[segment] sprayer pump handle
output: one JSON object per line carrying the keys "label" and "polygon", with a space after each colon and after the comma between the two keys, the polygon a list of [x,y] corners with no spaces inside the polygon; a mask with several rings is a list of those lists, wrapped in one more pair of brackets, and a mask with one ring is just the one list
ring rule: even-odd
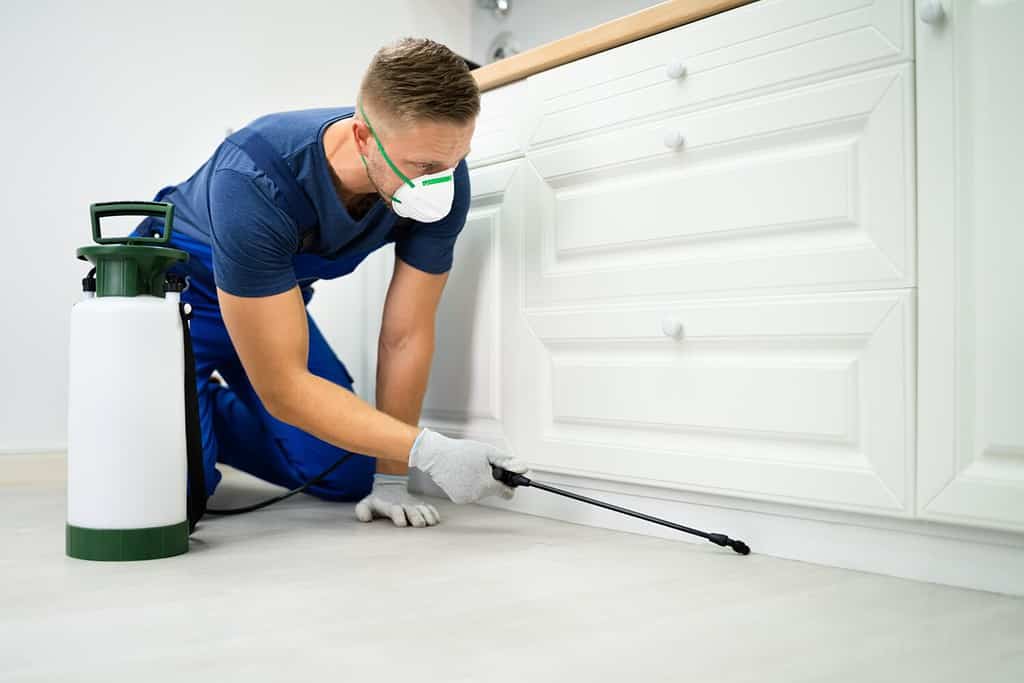
{"label": "sprayer pump handle", "polygon": [[[174,205],[168,202],[122,201],[92,203],[90,209],[93,239],[98,244],[106,245],[117,244],[137,244],[163,246],[169,242],[172,231],[174,215]],[[146,236],[102,237],[100,221],[103,217],[138,216],[154,217],[163,219],[164,227],[162,235],[156,237]]]}

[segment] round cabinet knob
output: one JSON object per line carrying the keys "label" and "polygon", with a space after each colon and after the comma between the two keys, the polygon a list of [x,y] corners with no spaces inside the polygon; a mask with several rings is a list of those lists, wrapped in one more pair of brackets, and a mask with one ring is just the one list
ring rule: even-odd
{"label": "round cabinet knob", "polygon": [[945,11],[941,0],[921,0],[919,7],[919,15],[921,20],[927,24],[936,25],[942,23],[945,17]]}
{"label": "round cabinet knob", "polygon": [[680,131],[673,129],[669,129],[663,132],[663,141],[665,146],[671,149],[677,149],[683,145],[684,137]]}
{"label": "round cabinet knob", "polygon": [[678,319],[673,317],[666,317],[661,321],[662,330],[665,335],[673,338],[678,339],[682,336],[683,328],[682,322]]}
{"label": "round cabinet knob", "polygon": [[665,72],[667,77],[671,79],[679,79],[686,75],[686,66],[679,60],[667,63]]}

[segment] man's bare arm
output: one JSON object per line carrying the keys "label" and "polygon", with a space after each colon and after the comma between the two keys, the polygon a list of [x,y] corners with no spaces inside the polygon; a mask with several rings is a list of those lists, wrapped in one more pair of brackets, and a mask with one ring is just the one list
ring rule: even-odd
{"label": "man's bare arm", "polygon": [[344,387],[312,374],[308,369],[308,331],[305,306],[298,286],[286,292],[266,297],[239,297],[217,288],[221,311],[229,335],[252,385],[268,411],[275,417],[329,443],[351,451],[406,465],[412,445],[421,430],[376,409]]}
{"label": "man's bare arm", "polygon": [[[435,344],[435,316],[449,273],[433,274],[419,270],[396,257],[392,277],[385,300],[379,341],[376,381],[376,402],[379,409],[409,424],[418,425],[424,396],[427,388]],[[403,475],[408,473],[408,464],[378,460],[376,472]]]}

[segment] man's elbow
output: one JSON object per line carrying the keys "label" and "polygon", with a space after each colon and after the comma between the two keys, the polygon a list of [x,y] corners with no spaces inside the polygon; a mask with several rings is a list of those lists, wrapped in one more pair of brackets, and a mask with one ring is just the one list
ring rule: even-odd
{"label": "man's elbow", "polygon": [[279,379],[273,382],[266,382],[260,385],[254,384],[254,389],[268,413],[276,419],[289,424],[296,424],[297,414],[301,411],[303,390],[302,386],[308,377],[312,377],[311,373],[306,372],[299,376]]}

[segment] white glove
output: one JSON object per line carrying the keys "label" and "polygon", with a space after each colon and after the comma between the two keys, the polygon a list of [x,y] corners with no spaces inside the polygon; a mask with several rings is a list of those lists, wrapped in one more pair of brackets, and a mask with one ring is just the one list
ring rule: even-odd
{"label": "white glove", "polygon": [[372,492],[355,506],[355,514],[360,521],[369,522],[376,517],[390,518],[396,526],[404,527],[410,524],[414,527],[434,526],[440,522],[440,516],[436,508],[409,494],[407,490],[408,476],[375,473]]}
{"label": "white glove", "polygon": [[499,495],[508,500],[514,497],[515,489],[493,478],[492,465],[497,465],[507,470],[524,475],[528,470],[526,463],[503,452],[490,444],[466,439],[450,438],[425,427],[417,437],[410,451],[409,465],[427,473],[450,498],[454,502],[460,504],[476,501],[487,496]]}

